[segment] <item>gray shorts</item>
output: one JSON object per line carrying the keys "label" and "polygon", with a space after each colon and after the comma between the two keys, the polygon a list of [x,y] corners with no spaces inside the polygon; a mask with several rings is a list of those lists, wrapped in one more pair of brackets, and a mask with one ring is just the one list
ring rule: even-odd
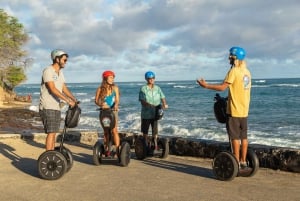
{"label": "gray shorts", "polygon": [[39,113],[43,123],[44,127],[45,134],[46,133],[58,133],[60,128],[61,116],[61,111],[55,110],[43,109],[45,110],[40,110]]}
{"label": "gray shorts", "polygon": [[230,138],[231,139],[235,140],[242,139],[247,139],[247,117],[242,117],[244,118],[238,117],[233,117],[229,116],[226,124],[227,132]]}

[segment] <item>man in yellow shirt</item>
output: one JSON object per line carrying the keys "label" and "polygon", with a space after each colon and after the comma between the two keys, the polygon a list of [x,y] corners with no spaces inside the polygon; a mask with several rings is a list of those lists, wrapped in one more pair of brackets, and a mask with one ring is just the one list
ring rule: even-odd
{"label": "man in yellow shirt", "polygon": [[247,120],[249,109],[250,102],[251,82],[251,73],[247,68],[246,63],[244,60],[246,54],[244,49],[240,47],[232,47],[229,51],[229,59],[232,66],[228,72],[222,84],[209,84],[202,78],[196,81],[201,87],[213,90],[222,91],[229,88],[228,96],[228,100],[226,113],[228,114],[228,118],[226,124],[227,132],[230,138],[232,145],[233,153],[239,163],[241,168],[247,167],[246,158],[248,146],[247,131]]}

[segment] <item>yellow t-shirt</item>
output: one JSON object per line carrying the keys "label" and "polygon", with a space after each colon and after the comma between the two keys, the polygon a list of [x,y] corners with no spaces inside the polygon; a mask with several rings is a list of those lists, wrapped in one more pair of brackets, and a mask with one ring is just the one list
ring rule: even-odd
{"label": "yellow t-shirt", "polygon": [[233,66],[227,74],[224,81],[228,83],[229,83],[229,92],[228,96],[227,113],[231,115],[233,117],[247,117],[248,115],[250,102],[251,82],[251,74],[249,70],[247,69],[246,64],[242,64],[241,66],[237,67]]}

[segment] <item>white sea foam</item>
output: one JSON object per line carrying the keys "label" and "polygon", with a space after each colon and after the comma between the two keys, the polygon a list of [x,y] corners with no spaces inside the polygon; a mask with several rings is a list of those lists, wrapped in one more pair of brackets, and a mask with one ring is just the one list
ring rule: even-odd
{"label": "white sea foam", "polygon": [[265,80],[256,80],[253,82],[258,83],[265,83],[267,81]]}
{"label": "white sea foam", "polygon": [[31,105],[31,107],[30,105],[28,109],[32,111],[38,112],[39,110],[38,106],[34,105]]}
{"label": "white sea foam", "polygon": [[174,85],[173,88],[182,88],[186,89],[187,88],[188,89],[195,88],[198,86],[188,85]]}
{"label": "white sea foam", "polygon": [[91,128],[91,127],[96,129],[100,127],[100,123],[98,118],[85,116],[83,115],[81,115],[79,123],[81,127],[83,127],[87,126]]}
{"label": "white sea foam", "polygon": [[300,85],[300,84],[275,84],[271,86],[284,87],[299,87]]}
{"label": "white sea foam", "polygon": [[73,94],[76,96],[84,96],[88,94],[86,93],[77,93],[79,92]]}
{"label": "white sea foam", "polygon": [[93,99],[85,98],[83,99],[77,99],[82,103],[94,102],[94,100]]}

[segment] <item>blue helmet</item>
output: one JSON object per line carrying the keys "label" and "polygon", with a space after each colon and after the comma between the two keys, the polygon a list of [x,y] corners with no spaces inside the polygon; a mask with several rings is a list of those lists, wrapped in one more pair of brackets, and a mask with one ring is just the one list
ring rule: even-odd
{"label": "blue helmet", "polygon": [[145,79],[154,78],[155,78],[155,76],[154,72],[150,71],[149,71],[145,73]]}
{"label": "blue helmet", "polygon": [[229,51],[231,55],[237,56],[235,57],[239,60],[243,60],[245,58],[246,54],[245,50],[243,48],[239,47],[231,47]]}

